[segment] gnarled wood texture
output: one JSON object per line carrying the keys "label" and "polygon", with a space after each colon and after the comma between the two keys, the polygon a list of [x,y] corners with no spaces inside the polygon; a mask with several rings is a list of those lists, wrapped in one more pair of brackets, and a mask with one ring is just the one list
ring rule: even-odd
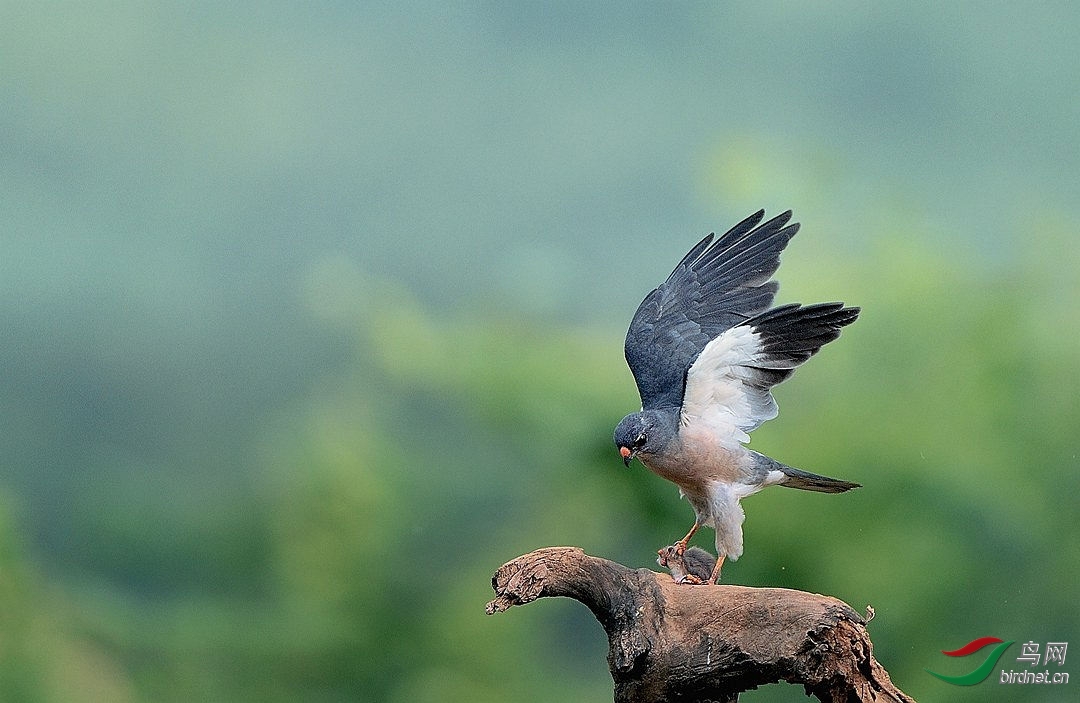
{"label": "gnarled wood texture", "polygon": [[605,629],[609,642],[608,666],[614,681],[615,703],[651,703],[655,701],[736,701],[740,692],[778,681],[804,685],[806,692],[825,702],[915,702],[893,685],[886,670],[875,660],[863,618],[845,603],[831,597],[778,588],[753,588],[729,585],[695,586],[675,584],[670,576],[645,569],[633,570],[611,561],[587,555],[577,547],[551,547],[520,556],[499,568],[491,581],[497,597],[487,604],[488,615],[550,595],[574,598],[587,606]]}

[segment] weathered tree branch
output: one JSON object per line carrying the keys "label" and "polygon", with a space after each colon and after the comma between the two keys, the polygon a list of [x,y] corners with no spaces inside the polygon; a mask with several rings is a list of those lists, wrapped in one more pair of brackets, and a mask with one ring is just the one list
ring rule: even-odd
{"label": "weathered tree branch", "polygon": [[633,570],[611,561],[587,555],[579,547],[551,547],[520,556],[499,568],[491,581],[497,597],[487,604],[488,615],[547,596],[570,596],[588,606],[609,636],[608,665],[613,678],[615,703],[693,700],[736,701],[740,692],[780,680],[803,685],[807,693],[827,703],[876,701],[906,703],[915,702],[893,685],[886,670],[875,660],[863,618],[846,604],[834,598],[787,589],[746,587],[729,585],[695,586],[674,584],[670,576],[645,569]]}

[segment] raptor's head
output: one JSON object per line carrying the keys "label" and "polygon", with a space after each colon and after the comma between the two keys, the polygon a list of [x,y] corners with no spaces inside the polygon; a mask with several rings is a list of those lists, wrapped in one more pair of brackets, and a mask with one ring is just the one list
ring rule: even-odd
{"label": "raptor's head", "polygon": [[638,454],[649,455],[659,453],[675,435],[677,426],[671,413],[660,410],[648,410],[627,415],[617,426],[614,433],[614,441],[627,467]]}

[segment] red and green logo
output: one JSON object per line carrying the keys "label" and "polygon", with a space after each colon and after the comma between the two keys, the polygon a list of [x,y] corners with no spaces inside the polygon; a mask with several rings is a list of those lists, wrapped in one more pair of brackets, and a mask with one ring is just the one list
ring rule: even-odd
{"label": "red and green logo", "polygon": [[1004,652],[1014,641],[1004,641],[995,637],[982,637],[972,641],[958,649],[950,651],[941,651],[944,655],[952,657],[966,657],[992,644],[997,644],[983,662],[974,670],[966,675],[956,676],[947,676],[925,669],[928,673],[948,683],[961,686],[968,686],[978,684],[987,678]]}

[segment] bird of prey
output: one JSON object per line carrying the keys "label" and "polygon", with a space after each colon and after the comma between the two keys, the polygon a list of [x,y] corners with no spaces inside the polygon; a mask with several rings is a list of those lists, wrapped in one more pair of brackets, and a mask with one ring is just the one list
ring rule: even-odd
{"label": "bird of prey", "polygon": [[778,267],[781,252],[799,229],[788,211],[763,223],[764,211],[758,211],[715,240],[712,233],[695,245],[661,285],[647,295],[632,319],[625,341],[625,355],[642,400],[642,409],[623,418],[614,431],[614,441],[627,467],[635,456],[654,473],[676,484],[695,510],[696,519],[688,534],[674,545],[681,552],[701,525],[714,528],[718,559],[708,583],[715,583],[725,559],[736,560],[743,552],[741,499],[772,485],[836,494],[860,486],[787,466],[744,446],[750,439],[748,433],[779,414],[771,390],[857,318],[860,309],[839,303],[771,305],[779,285],[771,279]]}

